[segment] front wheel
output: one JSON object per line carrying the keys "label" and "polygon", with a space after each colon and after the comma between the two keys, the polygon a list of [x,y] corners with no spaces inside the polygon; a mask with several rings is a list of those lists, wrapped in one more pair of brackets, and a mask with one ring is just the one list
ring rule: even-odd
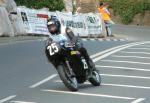
{"label": "front wheel", "polygon": [[60,78],[68,89],[72,91],[78,91],[78,87],[77,78],[76,80],[75,76],[70,76],[68,72],[67,74],[67,68],[62,65],[59,65],[57,68],[58,73],[60,77]]}
{"label": "front wheel", "polygon": [[92,77],[89,78],[89,82],[95,86],[100,86],[101,82],[101,77],[98,71],[97,70],[93,70],[95,71],[92,71]]}

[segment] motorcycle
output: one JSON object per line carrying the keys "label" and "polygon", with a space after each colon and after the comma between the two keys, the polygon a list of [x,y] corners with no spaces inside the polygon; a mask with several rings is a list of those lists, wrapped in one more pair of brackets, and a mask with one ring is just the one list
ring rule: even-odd
{"label": "motorcycle", "polygon": [[[89,74],[89,68],[90,68],[87,63],[85,59],[82,55],[78,50],[76,47],[76,44],[74,43],[65,42],[63,41],[59,43],[54,42],[52,39],[49,39],[46,47],[45,52],[49,60],[54,66],[56,69],[58,73],[60,78],[64,84],[69,90],[74,91],[78,91],[79,86],[78,85],[83,83],[87,80],[92,84],[95,86],[100,86],[101,82],[101,78],[98,70],[96,69],[92,70]],[[92,75],[89,75],[90,74]]]}

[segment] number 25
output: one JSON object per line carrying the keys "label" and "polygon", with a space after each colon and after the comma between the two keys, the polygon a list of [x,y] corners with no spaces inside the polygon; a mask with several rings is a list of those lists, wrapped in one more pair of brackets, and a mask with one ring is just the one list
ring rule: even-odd
{"label": "number 25", "polygon": [[51,56],[58,52],[59,50],[56,44],[54,43],[47,47],[48,51],[49,49],[49,53]]}

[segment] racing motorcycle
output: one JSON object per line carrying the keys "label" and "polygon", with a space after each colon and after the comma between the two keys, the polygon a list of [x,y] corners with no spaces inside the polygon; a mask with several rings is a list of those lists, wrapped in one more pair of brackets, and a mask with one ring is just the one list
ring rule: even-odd
{"label": "racing motorcycle", "polygon": [[[97,69],[95,69],[89,72],[90,68],[87,63],[85,59],[79,51],[77,50],[76,45],[75,43],[71,43],[62,41],[63,42],[57,43],[53,41],[53,40],[49,38],[49,39],[46,46],[45,52],[49,60],[54,66],[56,69],[58,73],[60,78],[64,84],[69,90],[73,91],[77,91],[79,87],[78,88],[78,84],[82,84],[83,83],[87,80],[92,84],[95,86],[100,86],[101,82],[101,78],[99,73]],[[89,75],[90,74],[92,75]]]}

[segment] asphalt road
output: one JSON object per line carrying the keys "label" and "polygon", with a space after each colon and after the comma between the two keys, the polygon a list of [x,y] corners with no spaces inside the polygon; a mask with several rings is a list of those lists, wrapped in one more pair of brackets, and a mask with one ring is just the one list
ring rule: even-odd
{"label": "asphalt road", "polygon": [[113,28],[113,33],[118,35],[122,35],[124,37],[128,38],[133,41],[147,41],[145,40],[149,41],[150,39],[150,27],[146,27],[131,25],[132,26],[126,25],[122,25],[116,24],[118,25],[114,25]]}
{"label": "asphalt road", "polygon": [[[0,44],[0,103],[70,103],[68,102],[75,103],[79,102],[82,103],[150,103],[150,81],[149,83],[150,77],[150,52],[150,41],[149,43],[147,32],[149,32],[147,28],[145,33],[144,31],[142,35],[147,35],[140,40],[140,37],[136,37],[133,41],[127,40],[119,40],[117,39],[100,41],[102,40],[83,40],[84,44],[100,72],[102,77],[102,85],[98,87],[93,86],[87,82],[80,86],[79,92],[70,92],[63,84],[60,80],[55,69],[53,67],[47,60],[44,53],[44,47],[45,45],[43,39],[36,41],[36,40],[24,42],[10,43],[8,44],[4,43]],[[130,38],[130,33],[134,32],[141,33],[136,30],[129,27],[125,28],[123,26],[122,30],[129,28],[129,33],[123,34]],[[114,31],[116,34],[122,31],[120,29],[117,32],[116,29]],[[114,28],[122,28],[120,26]]]}

